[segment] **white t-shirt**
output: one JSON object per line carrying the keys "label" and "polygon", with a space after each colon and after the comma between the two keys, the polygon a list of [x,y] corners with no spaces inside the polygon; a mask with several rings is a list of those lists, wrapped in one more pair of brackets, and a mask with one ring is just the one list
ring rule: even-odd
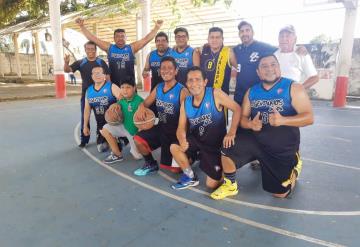
{"label": "white t-shirt", "polygon": [[298,55],[296,52],[282,53],[279,48],[274,54],[277,58],[279,62],[282,76],[293,80],[296,82],[303,82],[310,77],[317,75],[317,71],[314,66],[311,58],[309,54],[302,56]]}

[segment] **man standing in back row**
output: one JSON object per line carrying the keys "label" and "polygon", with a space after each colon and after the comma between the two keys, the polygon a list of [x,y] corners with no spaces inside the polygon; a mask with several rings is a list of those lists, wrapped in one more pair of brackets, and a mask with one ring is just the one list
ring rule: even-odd
{"label": "man standing in back row", "polygon": [[234,47],[233,49],[236,59],[238,65],[237,68],[238,72],[237,76],[235,92],[234,96],[234,100],[240,105],[242,104],[243,98],[246,92],[251,86],[260,81],[256,71],[259,63],[259,58],[267,54],[273,54],[277,48],[268,44],[253,39],[254,33],[253,28],[251,24],[245,21],[241,21],[238,26],[239,34],[242,43]]}
{"label": "man standing in back row", "polygon": [[278,60],[280,65],[282,76],[293,80],[302,83],[305,89],[308,89],[319,81],[319,77],[311,58],[309,54],[305,54],[301,55],[296,52],[295,51],[296,42],[297,38],[296,34],[295,29],[292,25],[289,25],[284,27],[280,30],[278,38],[279,42],[279,49],[274,53]]}
{"label": "man standing in back row", "polygon": [[162,58],[166,56],[170,56],[171,50],[171,48],[169,48],[169,43],[167,34],[163,32],[159,32],[155,37],[155,41],[156,49],[150,52],[147,57],[143,72],[142,74],[144,78],[150,76],[150,70],[151,72],[151,91],[155,88],[157,84],[158,84],[164,81],[163,80],[160,74],[160,62]]}
{"label": "man standing in back row", "polygon": [[218,27],[213,27],[209,29],[208,38],[208,43],[204,45],[201,51],[200,61],[201,69],[205,72],[207,81],[207,87],[219,88],[227,94],[229,94],[229,88],[232,72],[232,67],[237,68],[237,63],[235,57],[231,48],[224,46],[223,30]]}
{"label": "man standing in back row", "polygon": [[84,19],[79,18],[75,20],[79,26],[82,32],[86,37],[88,39],[94,42],[103,50],[108,53],[108,60],[111,74],[111,81],[119,86],[121,85],[125,78],[131,77],[135,78],[134,64],[135,64],[135,54],[146,45],[154,38],[156,34],[163,24],[163,20],[158,20],[155,22],[155,26],[151,32],[146,35],[143,39],[133,42],[130,44],[126,44],[126,36],[125,29],[116,29],[114,32],[114,40],[115,44],[112,44],[106,41],[100,39],[91,33],[84,25]]}
{"label": "man standing in back row", "polygon": [[[97,52],[97,48],[95,43],[91,41],[87,41],[84,46],[86,55],[86,57],[76,61],[69,66],[70,60],[70,55],[65,55],[64,60],[64,71],[68,73],[73,72],[79,71],[81,75],[82,83],[81,106],[81,132],[80,136],[81,142],[78,146],[82,148],[89,142],[90,135],[86,136],[83,133],[84,114],[85,102],[85,94],[88,87],[94,84],[92,77],[92,69],[95,67],[101,66],[104,71],[106,76],[106,80],[109,81],[110,79],[109,73],[110,73],[109,69],[105,61],[100,58],[96,56]],[[90,128],[90,126],[87,127]]]}
{"label": "man standing in back row", "polygon": [[188,44],[189,38],[189,34],[186,28],[179,27],[174,30],[176,46],[172,49],[171,54],[172,57],[175,58],[176,64],[177,62],[178,72],[176,78],[177,81],[181,83],[185,86],[187,79],[187,73],[188,69],[194,66],[200,66],[200,54],[197,49],[192,48]]}

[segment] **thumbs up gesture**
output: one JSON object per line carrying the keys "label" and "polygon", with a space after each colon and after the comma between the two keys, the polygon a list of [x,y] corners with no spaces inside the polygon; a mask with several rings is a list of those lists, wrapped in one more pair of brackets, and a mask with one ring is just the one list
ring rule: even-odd
{"label": "thumbs up gesture", "polygon": [[271,126],[279,126],[283,125],[283,119],[284,119],[282,115],[278,112],[275,106],[273,106],[272,109],[273,109],[273,113],[269,114],[269,122]]}
{"label": "thumbs up gesture", "polygon": [[252,124],[252,130],[255,131],[260,131],[262,128],[262,120],[260,118],[260,111],[259,113],[258,111],[256,115],[251,122]]}

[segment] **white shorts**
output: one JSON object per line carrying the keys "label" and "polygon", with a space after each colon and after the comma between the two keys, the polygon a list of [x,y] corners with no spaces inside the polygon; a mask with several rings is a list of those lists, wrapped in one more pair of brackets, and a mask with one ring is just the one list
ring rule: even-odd
{"label": "white shorts", "polygon": [[133,139],[133,137],[125,128],[123,124],[117,125],[113,125],[105,124],[103,127],[103,128],[108,130],[111,135],[115,137],[125,137],[129,140],[130,148],[130,152],[136,160],[137,159],[142,159],[142,155],[138,152],[137,148]]}

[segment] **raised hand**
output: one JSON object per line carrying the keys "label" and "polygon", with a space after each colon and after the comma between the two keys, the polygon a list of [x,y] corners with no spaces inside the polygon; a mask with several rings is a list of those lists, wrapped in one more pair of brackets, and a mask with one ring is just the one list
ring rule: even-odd
{"label": "raised hand", "polygon": [[284,119],[282,115],[277,111],[276,107],[271,108],[273,109],[273,113],[269,114],[269,122],[271,126],[281,126],[283,123],[283,119]]}
{"label": "raised hand", "polygon": [[251,122],[252,122],[252,130],[255,131],[260,131],[262,128],[262,120],[260,118],[260,112],[258,112]]}
{"label": "raised hand", "polygon": [[163,20],[156,20],[155,23],[155,28],[156,26],[159,30],[163,24]]}
{"label": "raised hand", "polygon": [[84,25],[84,19],[80,17],[78,18],[76,18],[75,23],[80,27]]}
{"label": "raised hand", "polygon": [[70,62],[70,55],[69,54],[65,54],[64,58],[64,62],[65,64],[69,64]]}
{"label": "raised hand", "polygon": [[309,54],[305,46],[301,45],[299,46],[297,46],[296,49],[296,53],[300,56],[305,56]]}

